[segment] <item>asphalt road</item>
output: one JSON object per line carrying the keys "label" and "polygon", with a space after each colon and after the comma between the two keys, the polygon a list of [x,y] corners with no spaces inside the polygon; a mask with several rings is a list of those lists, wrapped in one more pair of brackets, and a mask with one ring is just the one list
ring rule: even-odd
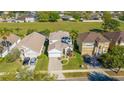
{"label": "asphalt road", "polygon": [[81,77],[79,78],[67,78],[63,80],[59,80],[62,81],[89,81],[87,77]]}

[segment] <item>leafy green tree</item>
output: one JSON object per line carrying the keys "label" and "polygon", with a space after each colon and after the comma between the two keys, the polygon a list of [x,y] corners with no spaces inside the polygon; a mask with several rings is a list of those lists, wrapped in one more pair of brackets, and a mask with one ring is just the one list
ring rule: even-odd
{"label": "leafy green tree", "polygon": [[89,19],[90,19],[92,13],[89,11],[85,12],[83,12],[82,15],[83,18],[88,20]]}
{"label": "leafy green tree", "polygon": [[37,15],[37,21],[40,22],[47,22],[49,19],[49,12],[38,12],[36,13]]}
{"label": "leafy green tree", "polygon": [[105,23],[103,23],[103,26],[104,30],[109,31],[119,31],[119,27],[120,25],[119,21],[112,19],[110,20]]}
{"label": "leafy green tree", "polygon": [[103,64],[106,68],[110,68],[114,69],[117,74],[120,70],[120,68],[124,66],[124,46],[114,46],[108,53],[104,54],[101,56],[103,63]]}
{"label": "leafy green tree", "polygon": [[107,11],[103,12],[103,24],[102,25],[104,30],[107,31],[118,31],[119,29],[120,24],[119,21],[112,19],[112,14],[111,16],[110,12],[105,12]]}
{"label": "leafy green tree", "polygon": [[49,15],[49,21],[51,22],[55,22],[58,21],[56,20],[60,18],[60,17],[58,12],[50,12]]}
{"label": "leafy green tree", "polygon": [[105,23],[111,20],[112,18],[112,16],[110,12],[106,11],[104,12],[103,13],[103,18],[102,16],[104,23]]}
{"label": "leafy green tree", "polygon": [[77,11],[71,11],[73,12],[69,12],[68,15],[69,15],[76,19],[77,20],[79,20],[81,17],[81,12]]}

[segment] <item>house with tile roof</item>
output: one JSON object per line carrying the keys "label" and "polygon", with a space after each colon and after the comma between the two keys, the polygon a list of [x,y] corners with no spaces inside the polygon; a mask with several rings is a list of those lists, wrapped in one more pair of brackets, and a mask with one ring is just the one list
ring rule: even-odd
{"label": "house with tile roof", "polygon": [[79,47],[79,51],[81,52],[81,55],[92,55],[90,56],[95,55],[96,55],[96,56],[107,52],[109,47],[110,41],[105,37],[101,34],[96,32],[84,32],[86,33],[81,33],[79,34],[77,39],[77,43]]}
{"label": "house with tile roof", "polygon": [[21,55],[22,59],[26,57],[35,58],[37,58],[40,54],[41,56],[41,54],[43,51],[43,49],[45,41],[45,36],[42,35],[42,34],[35,32],[32,33],[28,35],[29,36],[24,37],[18,45],[19,46],[17,46],[20,51],[21,51]]}

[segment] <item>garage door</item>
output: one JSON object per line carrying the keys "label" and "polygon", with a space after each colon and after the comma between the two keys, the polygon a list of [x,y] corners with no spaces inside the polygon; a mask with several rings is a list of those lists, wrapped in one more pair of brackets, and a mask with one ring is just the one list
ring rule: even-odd
{"label": "garage door", "polygon": [[49,53],[49,57],[61,57],[63,55],[60,53]]}

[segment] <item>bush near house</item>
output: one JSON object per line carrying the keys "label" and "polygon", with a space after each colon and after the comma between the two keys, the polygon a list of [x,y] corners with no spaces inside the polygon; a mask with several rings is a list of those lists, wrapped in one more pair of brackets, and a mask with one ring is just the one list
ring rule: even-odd
{"label": "bush near house", "polygon": [[35,69],[36,72],[41,71],[47,71],[48,69],[48,61],[49,61],[47,56],[45,54],[41,54],[38,58]]}
{"label": "bush near house", "polygon": [[20,51],[18,49],[14,49],[10,52],[12,53],[10,53],[4,58],[7,63],[15,62],[19,57],[20,59]]}
{"label": "bush near house", "polygon": [[16,72],[18,68],[19,69],[21,66],[20,53],[18,49],[13,49],[11,53],[10,53],[6,56],[4,58],[0,58],[0,72]]}

